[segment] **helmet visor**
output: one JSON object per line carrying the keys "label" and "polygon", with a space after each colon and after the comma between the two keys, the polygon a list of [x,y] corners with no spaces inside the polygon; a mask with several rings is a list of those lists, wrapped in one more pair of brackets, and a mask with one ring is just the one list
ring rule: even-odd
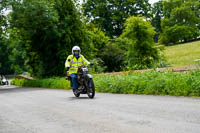
{"label": "helmet visor", "polygon": [[73,50],[74,54],[79,54],[79,50],[74,50],[74,52]]}

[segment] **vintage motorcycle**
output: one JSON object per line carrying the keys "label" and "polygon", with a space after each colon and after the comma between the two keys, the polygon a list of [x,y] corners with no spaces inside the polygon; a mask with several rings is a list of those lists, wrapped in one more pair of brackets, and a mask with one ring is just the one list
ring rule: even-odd
{"label": "vintage motorcycle", "polygon": [[[81,96],[79,95],[82,94],[87,94],[89,98],[94,98],[95,94],[95,88],[92,75],[91,76],[88,72],[88,67],[86,66],[80,66],[78,69],[77,78],[78,88],[77,90],[73,90],[74,95],[77,97]],[[68,79],[70,82],[71,88],[72,86],[72,81],[71,77],[68,77]]]}

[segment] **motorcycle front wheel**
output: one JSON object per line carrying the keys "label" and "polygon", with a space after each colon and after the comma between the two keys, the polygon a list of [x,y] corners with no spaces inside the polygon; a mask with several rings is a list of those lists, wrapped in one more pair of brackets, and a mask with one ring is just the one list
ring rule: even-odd
{"label": "motorcycle front wheel", "polygon": [[95,88],[94,84],[93,79],[91,79],[88,81],[88,85],[87,92],[89,98],[94,98],[95,94]]}
{"label": "motorcycle front wheel", "polygon": [[75,96],[75,97],[79,97],[80,96],[80,92],[79,94],[76,90],[73,90],[73,92]]}

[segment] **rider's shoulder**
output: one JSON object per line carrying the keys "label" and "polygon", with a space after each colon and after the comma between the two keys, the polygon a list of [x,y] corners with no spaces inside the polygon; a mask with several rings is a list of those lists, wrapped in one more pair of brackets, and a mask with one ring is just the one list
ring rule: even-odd
{"label": "rider's shoulder", "polygon": [[70,55],[66,58],[72,58],[73,56],[74,55]]}
{"label": "rider's shoulder", "polygon": [[80,55],[81,57],[85,57],[81,54]]}

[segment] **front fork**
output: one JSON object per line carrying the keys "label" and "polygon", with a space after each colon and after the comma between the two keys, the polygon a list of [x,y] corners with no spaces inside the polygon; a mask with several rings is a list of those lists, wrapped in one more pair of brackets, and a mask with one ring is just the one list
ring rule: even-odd
{"label": "front fork", "polygon": [[91,76],[93,75],[87,74],[85,77],[85,84],[88,89],[90,87],[88,83],[89,83],[90,79],[94,78]]}

